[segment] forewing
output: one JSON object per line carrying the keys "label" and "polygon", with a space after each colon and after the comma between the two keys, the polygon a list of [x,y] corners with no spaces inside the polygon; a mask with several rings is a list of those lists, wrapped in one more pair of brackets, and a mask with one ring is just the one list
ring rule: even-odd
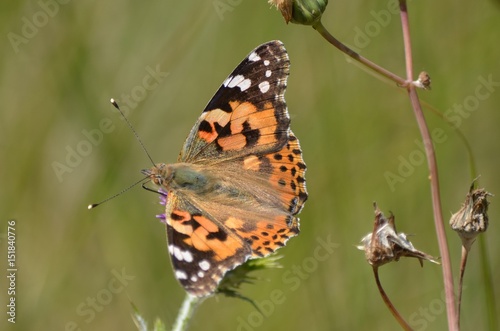
{"label": "forewing", "polygon": [[278,150],[288,141],[289,118],[284,97],[289,69],[289,61],[287,53],[281,41],[271,41],[256,48],[240,63],[224,82],[208,104],[189,134],[179,157],[179,161],[192,163],[213,162],[237,157],[243,155],[248,154],[250,150],[255,153],[264,153]]}

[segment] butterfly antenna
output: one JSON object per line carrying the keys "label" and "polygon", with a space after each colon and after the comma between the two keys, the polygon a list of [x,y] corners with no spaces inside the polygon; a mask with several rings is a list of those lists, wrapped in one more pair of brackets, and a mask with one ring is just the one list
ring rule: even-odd
{"label": "butterfly antenna", "polygon": [[[125,121],[135,136],[141,147],[151,162],[154,167],[155,163],[148,152],[144,145],[139,136],[133,127],[120,108],[117,102],[112,98],[111,97],[110,101],[113,106],[118,110]],[[137,183],[133,185],[131,186],[133,186],[137,184]]]}
{"label": "butterfly antenna", "polygon": [[144,181],[149,179],[149,175],[148,177],[143,178],[133,184],[110,197],[109,197],[98,203],[96,203],[88,205],[88,208],[89,210],[94,208],[124,193],[132,188],[137,185],[144,182]]}

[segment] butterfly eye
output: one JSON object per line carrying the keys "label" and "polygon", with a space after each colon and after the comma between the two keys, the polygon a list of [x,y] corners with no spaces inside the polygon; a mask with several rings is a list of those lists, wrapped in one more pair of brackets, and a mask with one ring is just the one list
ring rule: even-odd
{"label": "butterfly eye", "polygon": [[160,175],[156,175],[153,180],[156,185],[162,186],[164,181],[163,177]]}

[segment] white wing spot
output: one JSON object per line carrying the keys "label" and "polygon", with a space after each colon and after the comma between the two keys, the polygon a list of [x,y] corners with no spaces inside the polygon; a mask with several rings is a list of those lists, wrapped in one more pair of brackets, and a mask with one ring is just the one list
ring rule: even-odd
{"label": "white wing spot", "polygon": [[184,252],[180,252],[182,253],[182,258],[183,256],[184,261],[188,262],[188,263],[193,261],[193,257],[191,253],[188,251],[182,251]]}
{"label": "white wing spot", "polygon": [[240,88],[242,92],[248,89],[251,85],[251,81],[250,79],[247,79],[243,80],[240,84],[239,82],[238,87],[240,87]]}
{"label": "white wing spot", "polygon": [[188,263],[193,261],[193,256],[190,252],[186,250],[186,251],[181,250],[179,247],[173,245],[169,245],[168,247],[169,253],[175,257],[178,261],[184,261],[188,262]]}
{"label": "white wing spot", "polygon": [[272,73],[271,70],[266,70],[265,75],[266,77],[270,77]]}
{"label": "white wing spot", "polygon": [[210,264],[207,260],[203,260],[199,262],[199,264],[200,268],[204,271],[206,271],[210,268]]}
{"label": "white wing spot", "polygon": [[191,276],[190,280],[193,282],[195,282],[199,279],[195,276]]}
{"label": "white wing spot", "polygon": [[228,82],[227,87],[232,88],[236,87],[236,86],[240,88],[241,91],[244,91],[248,89],[251,85],[251,80],[249,79],[245,79],[245,77],[241,75],[238,75],[234,77]]}
{"label": "white wing spot", "polygon": [[261,93],[265,93],[270,90],[270,85],[268,81],[264,81],[259,84],[259,88],[261,92]]}
{"label": "white wing spot", "polygon": [[244,76],[240,75],[236,75],[238,76],[230,77],[225,81],[228,81],[226,85],[227,87],[232,88],[233,88],[239,84],[244,80]]}
{"label": "white wing spot", "polygon": [[205,272],[200,271],[199,270],[197,274],[199,278],[203,278],[205,274],[203,273]]}
{"label": "white wing spot", "polygon": [[176,270],[175,273],[176,278],[180,280],[187,279],[187,274],[184,272],[180,270]]}
{"label": "white wing spot", "polygon": [[264,65],[267,66],[271,63],[270,62],[269,60],[264,60]]}
{"label": "white wing spot", "polygon": [[177,246],[174,246],[173,249],[173,254],[176,259],[180,261],[184,260],[183,259],[181,251]]}
{"label": "white wing spot", "polygon": [[252,52],[248,57],[249,60],[253,62],[259,61],[261,59],[259,55],[255,52]]}

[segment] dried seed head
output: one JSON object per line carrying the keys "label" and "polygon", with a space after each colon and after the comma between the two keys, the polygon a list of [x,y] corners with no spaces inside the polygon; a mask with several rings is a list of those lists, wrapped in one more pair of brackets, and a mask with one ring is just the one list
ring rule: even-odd
{"label": "dried seed head", "polygon": [[374,267],[378,267],[393,261],[397,261],[402,257],[414,257],[419,259],[421,266],[424,259],[434,263],[440,264],[435,258],[423,252],[416,250],[410,241],[408,241],[405,233],[396,233],[395,218],[392,213],[388,220],[383,214],[374,202],[375,214],[374,228],[373,232],[368,234],[361,239],[361,245],[356,248],[364,250],[367,261]]}
{"label": "dried seed head", "polygon": [[312,25],[319,21],[328,3],[328,0],[269,0],[270,4],[275,6],[282,14],[287,24],[290,22],[297,24]]}
{"label": "dried seed head", "polygon": [[487,214],[489,202],[487,200],[487,196],[494,196],[484,189],[474,189],[476,180],[478,179],[475,179],[472,184],[462,206],[459,211],[452,215],[450,219],[451,228],[456,231],[461,239],[464,246],[468,251],[475,240],[475,239],[478,234],[486,231],[488,227],[489,219]]}
{"label": "dried seed head", "polygon": [[416,87],[422,88],[426,90],[431,90],[431,79],[428,73],[424,71],[422,71],[419,75],[418,79],[414,82],[413,82]]}

